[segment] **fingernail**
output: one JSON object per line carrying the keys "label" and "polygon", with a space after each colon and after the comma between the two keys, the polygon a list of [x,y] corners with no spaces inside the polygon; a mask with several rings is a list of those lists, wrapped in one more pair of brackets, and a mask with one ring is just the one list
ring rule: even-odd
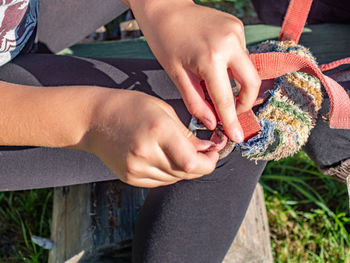
{"label": "fingernail", "polygon": [[200,140],[199,146],[197,150],[200,151],[205,151],[203,152],[211,151],[211,149],[215,148],[215,146],[216,144],[211,141],[205,140]]}
{"label": "fingernail", "polygon": [[243,142],[244,138],[244,136],[242,130],[238,128],[234,128],[233,133],[235,140],[235,142]]}
{"label": "fingernail", "polygon": [[206,152],[210,152],[216,150],[216,144],[211,144],[213,145],[209,147],[206,151]]}
{"label": "fingernail", "polygon": [[204,148],[209,148],[213,146],[214,145],[216,144],[209,140],[201,140],[201,146]]}

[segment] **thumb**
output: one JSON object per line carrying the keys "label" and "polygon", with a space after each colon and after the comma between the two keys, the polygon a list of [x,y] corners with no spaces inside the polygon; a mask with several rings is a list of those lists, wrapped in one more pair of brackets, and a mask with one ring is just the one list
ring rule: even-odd
{"label": "thumb", "polygon": [[198,152],[205,152],[215,148],[215,142],[208,140],[199,139],[199,138],[194,135],[191,131],[184,126],[182,127],[186,130],[183,130],[183,133],[188,139],[194,147]]}
{"label": "thumb", "polygon": [[169,114],[178,126],[180,128],[181,132],[190,142],[194,147],[197,152],[204,152],[210,150],[210,149],[215,147],[215,142],[208,140],[203,140],[196,137],[181,121],[176,114],[176,112],[174,111],[170,111]]}

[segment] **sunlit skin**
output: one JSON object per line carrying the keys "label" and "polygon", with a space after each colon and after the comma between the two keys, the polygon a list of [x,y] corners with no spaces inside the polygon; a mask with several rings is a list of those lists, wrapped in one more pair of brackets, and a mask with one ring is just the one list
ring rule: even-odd
{"label": "sunlit skin", "polygon": [[[0,82],[0,104],[1,108],[0,123],[0,145],[26,145],[71,148],[90,152],[98,156],[117,177],[131,185],[143,187],[155,187],[200,177],[213,171],[220,155],[216,151],[206,151],[212,147],[212,142],[196,138],[182,123],[171,107],[160,99],[135,91],[109,89],[95,86],[67,86],[52,88],[33,87]],[[190,113],[198,118],[210,129],[214,129],[217,123],[216,114],[222,122],[224,130],[231,140],[238,142],[242,140],[241,129],[236,114],[250,109],[257,96],[260,84],[260,80],[245,51],[245,41],[242,23],[234,16],[195,4],[189,0],[132,0],[124,2],[131,7],[148,42],[156,57],[178,88]],[[240,102],[235,108],[229,79],[231,75],[241,84]],[[200,80],[204,80],[214,108],[204,99],[204,93],[199,84]]]}
{"label": "sunlit skin", "polygon": [[212,146],[212,142],[196,138],[182,123],[171,106],[159,99],[136,91],[118,90],[92,86],[64,86],[52,88],[35,87],[12,84],[0,81],[0,90],[1,94],[0,103],[2,110],[0,117],[0,145],[27,145],[57,147],[76,149],[90,152],[98,156],[115,175],[123,181],[133,186],[152,187],[171,184],[184,179],[193,179],[212,172],[219,157],[216,151],[206,152],[208,148]]}
{"label": "sunlit skin", "polygon": [[[238,142],[243,140],[242,130],[237,118],[237,114],[247,111],[251,108],[258,94],[261,81],[255,68],[247,55],[243,24],[240,20],[229,14],[195,4],[192,0],[122,0],[132,9],[141,28],[154,54],[178,88],[190,113],[199,119],[210,129],[214,129],[217,122],[214,111],[216,112],[223,125],[224,130],[231,140]],[[235,109],[229,75],[241,83],[240,101]],[[215,108],[211,107],[204,98],[204,92],[198,83],[203,79]]]}

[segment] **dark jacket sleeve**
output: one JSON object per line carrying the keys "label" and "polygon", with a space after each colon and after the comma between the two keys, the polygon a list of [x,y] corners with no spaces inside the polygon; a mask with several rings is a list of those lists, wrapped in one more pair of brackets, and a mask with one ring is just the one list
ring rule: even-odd
{"label": "dark jacket sleeve", "polygon": [[[309,24],[332,23],[350,23],[350,0],[314,0],[311,8],[307,22]],[[257,12],[259,17],[263,23],[277,25],[281,25],[287,9],[288,8],[289,0],[251,0]]]}

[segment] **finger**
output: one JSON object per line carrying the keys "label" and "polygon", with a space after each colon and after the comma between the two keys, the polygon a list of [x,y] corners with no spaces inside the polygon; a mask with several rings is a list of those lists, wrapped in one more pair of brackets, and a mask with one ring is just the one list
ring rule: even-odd
{"label": "finger", "polygon": [[204,140],[200,139],[197,137],[193,136],[191,140],[190,140],[195,148],[198,152],[204,152],[208,151],[213,147],[215,146],[215,143],[210,140]]}
{"label": "finger", "polygon": [[167,183],[167,184],[176,182],[181,179],[168,173],[157,167],[158,166],[165,166],[164,162],[167,163],[167,160],[163,160],[159,158],[160,154],[157,151],[158,146],[154,146],[152,150],[157,150],[151,152],[150,158],[143,158],[139,156],[129,159],[129,163],[126,175],[124,181],[129,184],[133,185],[137,184],[137,181],[142,178],[148,178],[159,182],[160,183]]}
{"label": "finger", "polygon": [[193,135],[192,131],[189,130],[181,121],[178,117],[175,111],[171,112],[168,112],[169,114],[176,123],[178,126],[178,127],[182,132],[182,133],[185,137],[190,139],[190,141],[198,152],[204,152],[208,150],[214,146],[216,144],[209,140],[199,139],[199,138]]}
{"label": "finger", "polygon": [[189,112],[194,116],[203,122],[207,128],[211,129],[215,129],[216,125],[216,121],[215,112],[211,105],[205,100],[205,95],[199,81],[196,78],[193,73],[188,71],[183,68],[179,68],[177,71],[176,76],[172,78],[175,84],[178,88],[182,96],[184,102]]}
{"label": "finger", "polygon": [[214,169],[219,157],[217,152],[208,152],[202,153],[197,151],[191,142],[192,138],[187,138],[179,131],[169,135],[169,137],[165,136],[163,140],[159,141],[159,145],[169,160],[170,169],[176,171],[184,172],[185,179],[197,178],[205,174],[211,173]]}
{"label": "finger", "polygon": [[[186,172],[179,166],[182,165],[178,163],[174,163],[174,162],[168,154],[159,147],[161,154],[158,153],[157,155],[160,159],[154,164],[157,168],[161,170],[167,174],[175,177],[179,180],[187,179],[191,179],[200,177],[205,174],[203,173],[190,172]],[[207,153],[211,155],[213,155],[208,158],[213,158],[214,160],[218,159],[218,153]]]}
{"label": "finger", "polygon": [[202,152],[206,151],[213,146],[213,142],[209,140],[204,140],[200,139],[193,134],[181,121],[176,115],[174,119],[177,124],[179,129],[184,136],[189,139],[193,146],[195,147],[196,151]]}
{"label": "finger", "polygon": [[217,113],[222,123],[223,127],[225,131],[228,136],[232,141],[239,142],[243,141],[243,132],[238,120],[235,107],[232,89],[227,71],[227,68],[225,64],[219,66],[218,65],[205,70],[201,74],[205,82],[208,89],[209,94],[215,107]]}
{"label": "finger", "polygon": [[164,183],[169,184],[174,183],[182,179],[182,178],[175,176],[157,167],[152,166],[148,165],[142,172],[142,177],[137,178],[139,179],[144,178],[146,179],[147,178],[155,180],[161,182],[159,183]]}
{"label": "finger", "polygon": [[193,135],[192,131],[189,130],[182,122],[179,118],[174,110],[173,111],[169,111],[167,112],[172,119],[176,124],[177,125],[176,129],[179,129],[186,138],[191,138],[191,142],[197,151],[201,152],[205,152],[206,151],[210,148],[214,146],[212,141],[210,140],[206,140],[200,139],[197,137]]}
{"label": "finger", "polygon": [[172,181],[162,181],[155,179],[149,178],[143,177],[145,178],[139,178],[131,180],[127,182],[126,183],[133,186],[140,187],[149,188],[153,188],[161,186],[170,185],[179,181],[181,180],[177,178]]}
{"label": "finger", "polygon": [[236,53],[234,57],[229,61],[229,66],[235,79],[241,84],[241,89],[239,95],[239,100],[237,101],[236,110],[238,114],[245,112],[251,109],[258,95],[261,83],[261,80],[254,66],[248,56],[247,53],[242,50],[242,52]]}

